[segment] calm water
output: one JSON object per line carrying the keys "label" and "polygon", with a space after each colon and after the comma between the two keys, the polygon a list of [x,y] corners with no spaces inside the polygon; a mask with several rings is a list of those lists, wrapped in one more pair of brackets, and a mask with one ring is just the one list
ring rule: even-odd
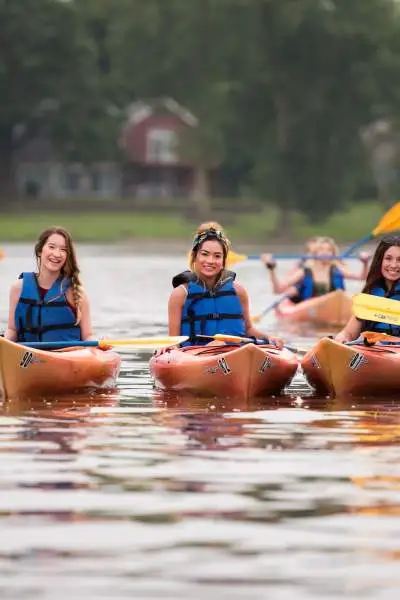
{"label": "calm water", "polygon": [[[171,399],[155,394],[147,368],[148,352],[125,351],[117,393],[59,399],[56,403],[11,403],[0,408],[0,598],[33,600],[108,599],[242,599],[307,600],[325,598],[389,600],[400,597],[400,401],[395,399],[364,405],[345,400],[314,400],[300,373],[284,398],[231,404],[226,401]],[[123,337],[166,333],[166,304],[172,275],[186,265],[180,257],[133,256],[123,250],[81,246],[79,253],[85,284],[92,301],[93,319],[98,336]],[[6,246],[8,258],[0,264],[0,322],[4,326],[7,316],[8,288],[18,273],[32,267],[30,246]],[[249,287],[254,312],[261,311],[271,298],[266,272],[258,263],[246,263],[237,268],[240,280]],[[316,336],[286,338],[295,345],[311,346]],[[274,326],[272,316],[262,324],[270,331]]]}

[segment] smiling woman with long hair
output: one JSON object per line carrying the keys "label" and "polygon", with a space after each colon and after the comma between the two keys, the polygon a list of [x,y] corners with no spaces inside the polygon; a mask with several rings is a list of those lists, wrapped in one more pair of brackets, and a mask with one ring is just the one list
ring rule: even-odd
{"label": "smiling woman with long hair", "polygon": [[[377,296],[400,300],[400,236],[388,236],[383,238],[377,247],[371,263],[364,287],[361,292]],[[338,333],[335,338],[337,341],[344,342],[356,339],[362,331],[376,331],[400,337],[400,327],[384,323],[360,320],[354,316],[352,316],[342,331]]]}
{"label": "smiling woman with long hair", "polygon": [[22,272],[18,280],[11,286],[10,295],[8,326],[4,336],[8,339],[19,342],[88,340],[92,337],[92,329],[89,302],[83,289],[74,246],[69,232],[61,227],[53,226],[43,231],[39,237],[34,249],[37,266],[37,272]]}

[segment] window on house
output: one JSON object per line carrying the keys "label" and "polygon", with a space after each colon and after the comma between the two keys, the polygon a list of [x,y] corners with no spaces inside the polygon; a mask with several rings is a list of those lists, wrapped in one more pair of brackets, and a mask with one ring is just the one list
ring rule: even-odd
{"label": "window on house", "polygon": [[81,173],[74,171],[67,171],[65,175],[65,189],[71,192],[75,192],[80,190],[81,185],[81,177],[82,179]]}
{"label": "window on house", "polygon": [[176,152],[177,144],[176,134],[174,131],[166,129],[150,129],[147,135],[147,160],[151,162],[162,163],[175,163],[177,160],[177,156]]}
{"label": "window on house", "polygon": [[91,189],[94,191],[102,191],[103,185],[103,176],[102,178],[103,173],[99,171],[92,171],[91,176]]}

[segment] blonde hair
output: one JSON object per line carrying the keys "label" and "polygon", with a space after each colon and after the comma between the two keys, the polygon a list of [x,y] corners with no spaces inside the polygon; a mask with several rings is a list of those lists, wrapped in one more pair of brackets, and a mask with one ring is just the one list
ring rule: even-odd
{"label": "blonde hair", "polygon": [[318,237],[316,241],[319,243],[327,244],[331,247],[331,251],[333,256],[338,256],[339,254],[339,249],[337,244],[335,240],[331,237],[325,236],[320,236],[322,237]]}
{"label": "blonde hair", "polygon": [[339,257],[340,251],[339,253],[339,248],[336,242],[332,237],[326,236],[321,236],[316,239],[317,243],[322,244],[326,244],[330,246],[332,257],[331,261],[332,265],[336,265],[337,266],[342,263],[341,259],[339,258],[335,259],[334,257]]}
{"label": "blonde hair", "polygon": [[197,229],[194,237],[190,254],[190,270],[195,271],[194,266],[197,255],[204,242],[211,239],[218,241],[221,245],[223,253],[223,270],[225,270],[226,263],[230,247],[230,242],[221,226],[218,222],[212,221],[208,222],[202,223]]}
{"label": "blonde hair", "polygon": [[77,318],[75,324],[78,325],[81,319],[81,308],[83,296],[83,286],[80,277],[80,270],[78,266],[75,250],[70,233],[64,228],[57,226],[52,226],[43,231],[40,235],[34,249],[39,271],[40,271],[40,259],[43,248],[50,236],[54,234],[61,235],[65,240],[67,251],[66,261],[61,270],[61,275],[66,279],[70,279],[73,299],[76,311]]}

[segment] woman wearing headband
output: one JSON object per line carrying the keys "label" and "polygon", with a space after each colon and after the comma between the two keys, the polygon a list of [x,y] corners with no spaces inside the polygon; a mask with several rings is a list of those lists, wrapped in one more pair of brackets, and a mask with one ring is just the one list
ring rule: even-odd
{"label": "woman wearing headband", "polygon": [[265,339],[281,348],[283,341],[268,335],[254,327],[250,318],[248,293],[244,287],[235,281],[236,274],[225,269],[230,244],[219,224],[211,221],[200,226],[194,238],[190,255],[190,269],[174,277],[172,281],[174,288],[170,296],[168,307],[169,323],[169,335],[189,335],[188,345],[207,343],[211,341],[197,336],[214,336],[216,333]]}

